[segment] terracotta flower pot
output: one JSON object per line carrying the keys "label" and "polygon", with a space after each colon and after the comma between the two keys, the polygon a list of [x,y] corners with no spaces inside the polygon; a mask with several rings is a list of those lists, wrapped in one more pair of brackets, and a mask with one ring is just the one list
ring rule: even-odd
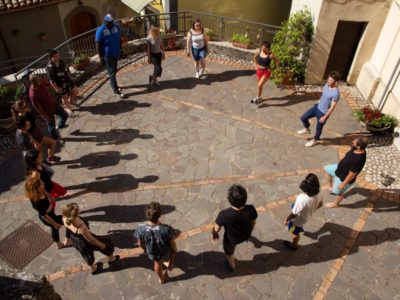
{"label": "terracotta flower pot", "polygon": [[233,46],[236,47],[244,49],[248,49],[250,48],[250,44],[248,43],[244,43],[233,41],[232,42]]}
{"label": "terracotta flower pot", "polygon": [[87,57],[78,64],[74,64],[72,65],[77,71],[81,71],[85,69],[89,64],[90,63],[90,59]]}

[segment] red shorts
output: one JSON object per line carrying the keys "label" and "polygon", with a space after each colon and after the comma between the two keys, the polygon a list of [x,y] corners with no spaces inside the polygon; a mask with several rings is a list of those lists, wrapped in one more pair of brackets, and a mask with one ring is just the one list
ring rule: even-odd
{"label": "red shorts", "polygon": [[65,195],[67,191],[66,189],[57,183],[53,181],[52,180],[53,185],[53,189],[51,190],[50,195],[55,198],[57,198]]}
{"label": "red shorts", "polygon": [[270,69],[258,69],[257,68],[256,73],[258,80],[262,78],[260,77],[266,76],[267,81],[270,78],[271,74],[272,73]]}

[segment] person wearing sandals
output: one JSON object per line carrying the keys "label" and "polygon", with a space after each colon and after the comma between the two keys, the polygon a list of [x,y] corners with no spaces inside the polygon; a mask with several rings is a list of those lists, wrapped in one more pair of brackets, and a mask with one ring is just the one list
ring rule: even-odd
{"label": "person wearing sandals", "polygon": [[41,130],[36,124],[36,118],[34,112],[30,106],[23,100],[18,100],[12,107],[11,112],[17,124],[19,119],[25,117],[29,121],[30,125],[28,132],[33,139],[34,146],[41,151],[42,145],[47,145],[48,155],[47,161],[50,163],[54,163],[60,161],[61,157],[55,156],[56,142],[54,139],[44,135]]}
{"label": "person wearing sandals", "polygon": [[323,204],[322,198],[320,194],[320,184],[318,178],[315,174],[310,173],[306,177],[300,184],[299,188],[303,191],[297,197],[295,202],[292,206],[292,211],[290,215],[284,220],[284,225],[288,226],[288,231],[292,234],[293,238],[292,243],[288,241],[284,241],[284,245],[288,248],[292,250],[298,250],[298,243],[300,239],[300,234],[304,233],[303,227],[316,210],[322,206]]}
{"label": "person wearing sandals", "polygon": [[[162,284],[166,282],[168,276],[167,271],[173,269],[174,260],[177,249],[175,241],[175,231],[171,226],[160,223],[161,211],[161,205],[157,202],[152,202],[143,210],[148,221],[147,224],[140,224],[134,234],[134,236],[137,240],[140,246],[154,263],[154,270],[159,278],[159,282]],[[166,270],[162,270],[164,266]]]}
{"label": "person wearing sandals", "polygon": [[95,263],[94,251],[98,251],[107,256],[108,256],[108,264],[112,265],[120,259],[119,255],[114,255],[114,244],[107,238],[97,236],[90,231],[89,224],[86,220],[79,216],[79,206],[75,203],[69,203],[62,208],[62,220],[72,240],[72,245],[82,256],[85,261],[90,267],[93,275],[99,273],[103,268],[103,263],[99,262]]}
{"label": "person wearing sandals", "polygon": [[276,66],[280,63],[276,56],[271,52],[271,44],[269,41],[265,41],[261,44],[261,48],[256,49],[253,59],[256,68],[257,84],[257,96],[250,101],[251,103],[260,104],[262,100],[263,87],[270,77],[272,73],[271,68],[271,61],[274,61]]}
{"label": "person wearing sandals", "polygon": [[196,71],[195,76],[196,78],[200,78],[204,72],[205,68],[205,60],[207,53],[208,42],[205,38],[202,25],[200,19],[197,17],[193,23],[192,28],[188,31],[187,38],[187,45],[186,50],[188,57],[192,52],[192,57],[194,61]]}
{"label": "person wearing sandals", "polygon": [[258,215],[254,205],[246,205],[247,199],[247,193],[246,189],[239,185],[235,184],[230,187],[228,191],[228,200],[231,206],[231,207],[221,211],[217,216],[214,227],[212,231],[212,236],[213,240],[219,240],[219,232],[223,226],[224,228],[223,247],[225,255],[226,255],[225,266],[229,272],[233,272],[235,269],[235,260],[234,253],[236,245],[241,243],[249,239],[254,228]]}
{"label": "person wearing sandals", "polygon": [[34,209],[38,211],[39,218],[44,225],[50,227],[51,231],[51,235],[54,241],[56,242],[59,249],[69,246],[71,243],[69,234],[66,230],[66,237],[64,243],[61,243],[60,240],[59,230],[63,224],[61,215],[55,215],[55,201],[53,197],[45,191],[45,185],[41,179],[38,173],[33,173],[27,177],[25,184],[25,193],[27,197],[30,201]]}
{"label": "person wearing sandals", "polygon": [[31,149],[26,152],[25,157],[25,163],[27,172],[27,176],[29,176],[36,172],[38,173],[45,186],[45,191],[50,194],[54,198],[58,198],[65,195],[67,191],[64,187],[53,181],[52,178],[54,171],[50,167],[43,163],[43,158],[41,152],[35,149]]}
{"label": "person wearing sandals", "polygon": [[51,86],[52,86],[57,94],[61,95],[65,107],[68,114],[72,115],[73,113],[71,105],[76,105],[76,98],[79,94],[79,90],[74,83],[70,72],[64,61],[61,58],[57,51],[53,49],[48,49],[49,61],[46,67],[46,70],[49,76]]}
{"label": "person wearing sandals", "polygon": [[149,76],[149,85],[153,85],[159,86],[158,78],[161,77],[162,72],[162,68],[161,64],[164,59],[165,61],[165,50],[163,44],[162,38],[160,36],[160,31],[158,27],[152,26],[150,30],[149,34],[147,38],[147,48],[148,62],[152,64],[154,68],[153,70],[153,74]]}

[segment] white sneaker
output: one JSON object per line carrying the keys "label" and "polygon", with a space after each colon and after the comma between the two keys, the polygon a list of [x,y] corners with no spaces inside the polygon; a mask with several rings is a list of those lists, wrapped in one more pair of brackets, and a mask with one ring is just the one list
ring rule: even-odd
{"label": "white sneaker", "polygon": [[197,78],[201,77],[200,76],[199,72],[196,72],[195,77]]}
{"label": "white sneaker", "polygon": [[259,104],[259,103],[262,98],[263,97],[256,97],[250,100],[251,103]]}
{"label": "white sneaker", "polygon": [[308,128],[304,128],[302,129],[297,131],[297,134],[303,135],[301,134],[306,134],[310,133],[310,129]]}
{"label": "white sneaker", "polygon": [[204,70],[202,67],[199,72],[199,77],[203,75],[204,71]]}
{"label": "white sneaker", "polygon": [[316,145],[317,143],[318,142],[314,139],[313,139],[309,141],[304,145],[307,147],[312,147]]}

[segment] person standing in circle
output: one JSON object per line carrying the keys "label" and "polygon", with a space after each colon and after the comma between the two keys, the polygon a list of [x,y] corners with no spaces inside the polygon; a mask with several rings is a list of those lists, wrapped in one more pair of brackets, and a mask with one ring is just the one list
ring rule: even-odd
{"label": "person standing in circle", "polygon": [[117,83],[116,76],[118,60],[121,54],[121,46],[120,48],[121,36],[120,27],[114,23],[113,18],[111,14],[107,14],[104,18],[104,24],[99,27],[96,32],[95,39],[97,51],[101,62],[105,62],[106,67],[109,75],[111,87],[115,95],[119,96],[120,98],[124,98],[125,96],[122,92]]}
{"label": "person standing in circle", "polygon": [[263,85],[268,81],[272,74],[271,67],[271,61],[273,60],[276,65],[280,63],[276,56],[271,52],[271,43],[268,41],[264,41],[261,46],[262,47],[257,49],[253,58],[253,61],[256,67],[257,83],[257,96],[250,101],[251,103],[260,104],[262,99]]}
{"label": "person standing in circle", "polygon": [[193,59],[195,63],[195,68],[196,70],[195,77],[199,79],[204,72],[205,68],[205,60],[207,53],[208,42],[205,38],[202,25],[200,19],[197,17],[193,23],[192,28],[188,31],[187,38],[187,48],[186,46],[187,55],[189,55],[191,50]]}
{"label": "person standing in circle", "polygon": [[160,85],[157,79],[161,77],[162,71],[161,63],[165,58],[165,50],[163,44],[162,38],[160,36],[160,31],[158,27],[151,27],[149,34],[147,38],[147,46],[148,62],[154,65],[153,74],[149,76],[149,85],[154,85],[158,86]]}

